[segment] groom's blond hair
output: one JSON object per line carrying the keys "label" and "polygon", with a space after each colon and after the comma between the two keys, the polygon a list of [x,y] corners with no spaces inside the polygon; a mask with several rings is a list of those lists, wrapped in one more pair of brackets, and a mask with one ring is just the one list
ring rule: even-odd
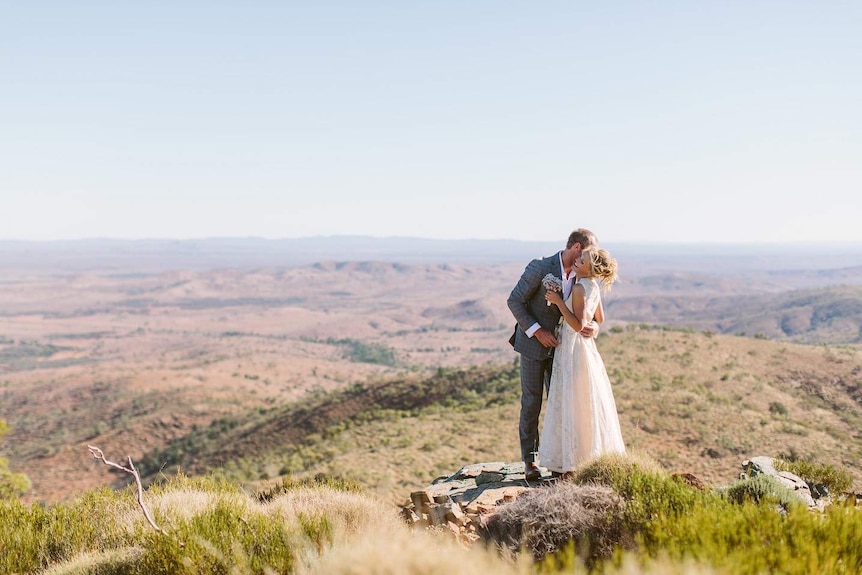
{"label": "groom's blond hair", "polygon": [[582,250],[599,244],[595,234],[586,229],[580,228],[573,231],[570,235],[565,248],[570,249],[575,243],[579,243]]}

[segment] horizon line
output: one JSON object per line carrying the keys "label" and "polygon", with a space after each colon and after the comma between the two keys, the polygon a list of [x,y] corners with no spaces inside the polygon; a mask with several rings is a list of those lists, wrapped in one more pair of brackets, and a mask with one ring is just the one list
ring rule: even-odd
{"label": "horizon line", "polygon": [[[139,242],[171,242],[248,241],[274,242],[297,241],[358,239],[388,241],[462,242],[503,242],[526,243],[565,243],[565,237],[561,240],[501,238],[445,238],[393,235],[347,234],[321,234],[319,235],[287,237],[241,236],[208,236],[181,238],[175,237],[146,237],[130,238],[103,236],[55,239],[34,239],[0,238],[0,243],[43,244],[98,242],[132,243]],[[599,242],[603,244],[626,246],[633,245],[646,246],[679,245],[726,246],[761,246],[776,247],[797,245],[793,241],[747,240],[733,241],[711,240],[623,240]],[[835,246],[840,245],[862,247],[862,239],[858,240],[831,240],[807,241],[804,246],[810,247],[821,245]]]}

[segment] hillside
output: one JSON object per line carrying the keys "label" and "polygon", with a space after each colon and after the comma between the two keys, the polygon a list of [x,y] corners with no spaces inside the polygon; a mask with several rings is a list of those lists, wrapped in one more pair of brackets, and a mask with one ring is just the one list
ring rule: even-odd
{"label": "hillside", "polygon": [[[603,335],[598,342],[612,380],[628,448],[648,453],[671,471],[689,472],[716,484],[730,483],[737,476],[741,459],[758,454],[797,457],[840,466],[851,472],[857,491],[862,485],[862,352],[848,347],[816,347],[749,338],[653,328],[632,328]],[[517,369],[512,364],[443,370],[429,377],[411,375],[363,384],[311,398],[295,405],[227,420],[174,441],[169,449],[146,458],[148,471],[178,466],[192,473],[215,472],[233,479],[254,483],[287,474],[303,477],[320,473],[353,478],[397,504],[415,487],[476,461],[517,461],[516,431],[519,393]]]}
{"label": "hillside", "polygon": [[[453,263],[410,265],[390,262],[321,260],[310,266],[293,268],[181,269],[147,275],[122,266],[112,272],[41,275],[13,269],[0,284],[0,416],[12,429],[1,449],[13,469],[29,474],[34,486],[25,496],[30,501],[55,502],[111,480],[96,464],[87,461],[87,444],[97,444],[110,452],[140,458],[167,449],[172,441],[191,441],[203,431],[250,424],[249,414],[285,413],[332,392],[376,382],[418,381],[437,371],[510,364],[516,357],[507,343],[514,322],[505,302],[512,284],[523,270],[523,263],[475,265]],[[618,331],[645,324],[805,343],[859,346],[860,315],[859,268],[797,273],[770,268],[741,282],[698,270],[712,262],[692,255],[691,268],[658,274],[664,265],[678,265],[680,260],[664,261],[651,253],[627,266],[624,281],[606,296],[607,321],[602,339],[612,346]],[[241,463],[254,471],[233,474],[254,478],[278,476],[283,469],[312,472],[304,459],[298,465],[284,455],[263,466]],[[438,466],[433,442],[418,453],[420,474]],[[462,453],[454,448],[444,464],[459,467]],[[812,283],[820,287],[802,292],[789,287]],[[852,282],[842,287],[817,284],[835,280]],[[617,369],[629,369],[630,359],[622,355]],[[637,276],[629,267],[639,268],[652,274]],[[755,363],[749,373],[768,373]]]}
{"label": "hillside", "polygon": [[687,282],[680,287],[680,281],[673,285],[663,281],[661,292],[656,294],[609,297],[607,308],[608,314],[617,322],[649,322],[733,334],[744,334],[805,343],[822,343],[837,344],[862,342],[862,286],[855,285],[835,286],[816,289],[786,291],[778,293],[734,293],[731,285],[711,286],[701,283],[699,292],[689,290],[687,296],[680,297],[679,291],[692,286]]}

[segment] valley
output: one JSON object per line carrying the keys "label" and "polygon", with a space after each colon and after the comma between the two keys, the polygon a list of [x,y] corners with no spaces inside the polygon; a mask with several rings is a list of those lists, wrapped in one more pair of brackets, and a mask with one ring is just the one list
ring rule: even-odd
{"label": "valley", "polygon": [[[253,421],[284,431],[292,422],[268,419],[305,401],[334,401],[345,390],[426,380],[448,370],[486,369],[498,374],[510,368],[517,357],[506,342],[514,323],[504,301],[526,262],[406,263],[324,260],[286,267],[247,267],[137,271],[131,266],[49,273],[24,267],[7,270],[0,287],[0,415],[12,429],[1,447],[12,468],[26,473],[34,483],[25,500],[62,501],[83,490],[118,481],[88,457],[87,444],[99,445],[113,459],[149,459],[205,429],[208,438],[180,461],[162,461],[166,469],[219,472],[249,483],[271,480],[283,473],[357,475],[376,491],[395,501],[407,490],[476,460],[517,459],[514,435],[500,432],[516,419],[518,388],[509,389],[496,404],[467,409],[433,401],[388,420],[366,406],[349,414],[357,420],[339,432],[339,420],[287,440],[263,434],[244,454],[229,450],[235,432],[249,429]],[[605,298],[608,319],[599,340],[618,397],[627,441],[670,467],[683,466],[711,481],[727,476],[753,448],[812,454],[849,467],[858,481],[858,424],[862,268],[852,267],[786,273],[771,269],[749,273],[746,283],[677,262],[677,272],[661,271],[670,264],[629,256],[628,275]],[[234,453],[230,462],[216,456],[221,451]]]}

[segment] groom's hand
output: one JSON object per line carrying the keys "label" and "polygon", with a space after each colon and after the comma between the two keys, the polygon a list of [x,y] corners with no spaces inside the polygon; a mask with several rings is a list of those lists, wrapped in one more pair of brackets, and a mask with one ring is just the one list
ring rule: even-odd
{"label": "groom's hand", "polygon": [[544,346],[547,347],[555,347],[559,344],[557,340],[554,336],[553,333],[544,328],[540,328],[534,333],[534,337]]}

